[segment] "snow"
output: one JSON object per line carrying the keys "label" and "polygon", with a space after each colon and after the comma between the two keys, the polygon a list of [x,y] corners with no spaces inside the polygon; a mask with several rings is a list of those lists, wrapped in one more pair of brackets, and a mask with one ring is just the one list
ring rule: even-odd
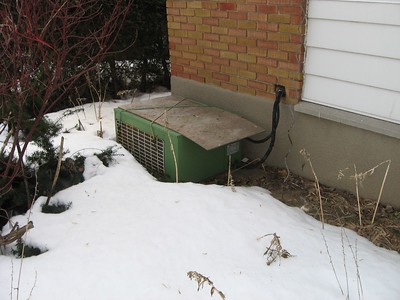
{"label": "snow", "polygon": [[[4,255],[0,255],[0,299],[17,299],[17,290],[21,299],[41,300],[64,299],[163,299],[222,299],[216,291],[211,297],[211,286],[206,283],[198,290],[197,281],[188,279],[187,272],[194,271],[206,276],[227,299],[347,299],[400,299],[400,254],[377,247],[352,231],[327,225],[322,229],[321,223],[307,215],[300,209],[287,206],[272,197],[267,190],[257,187],[231,187],[190,183],[163,183],[156,180],[125,150],[119,146],[115,162],[107,168],[93,154],[116,144],[115,139],[113,108],[130,102],[130,99],[104,103],[102,107],[104,139],[97,137],[98,123],[95,118],[93,105],[84,105],[84,111],[62,119],[64,128],[73,128],[80,119],[86,131],[71,130],[61,135],[65,137],[64,146],[70,151],[66,156],[79,153],[86,156],[84,182],[59,192],[52,198],[52,202],[71,203],[71,208],[60,214],[43,214],[40,205],[47,199],[41,196],[29,213],[11,218],[22,226],[31,220],[35,227],[29,231],[25,239],[28,244],[47,251],[38,256],[21,259],[12,256],[10,246],[6,247]],[[271,244],[273,233],[278,234],[281,246],[293,256],[278,259],[267,266],[267,256],[263,255]],[[159,93],[139,97],[133,101],[145,101],[151,97],[166,96]],[[57,121],[62,112],[47,115]],[[11,230],[7,224],[2,230],[3,235]],[[60,136],[53,142],[60,143]],[[362,287],[358,283],[358,273]]]}

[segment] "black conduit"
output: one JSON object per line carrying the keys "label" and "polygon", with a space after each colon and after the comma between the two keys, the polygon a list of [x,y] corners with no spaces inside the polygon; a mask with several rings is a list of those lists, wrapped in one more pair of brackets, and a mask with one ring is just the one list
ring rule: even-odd
{"label": "black conduit", "polygon": [[280,105],[281,97],[286,97],[285,86],[275,85],[275,93],[276,95],[273,107],[272,118],[272,126],[270,134],[260,140],[256,140],[251,138],[247,138],[250,142],[258,144],[268,142],[266,141],[271,140],[269,146],[263,157],[259,159],[247,167],[252,168],[258,167],[265,162],[268,157],[272,151],[275,141],[276,135],[276,131],[279,123],[280,115],[280,108],[279,103]]}

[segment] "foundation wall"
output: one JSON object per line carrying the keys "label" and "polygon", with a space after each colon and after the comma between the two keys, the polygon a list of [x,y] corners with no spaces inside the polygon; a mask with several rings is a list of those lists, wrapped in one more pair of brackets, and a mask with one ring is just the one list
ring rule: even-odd
{"label": "foundation wall", "polygon": [[[354,164],[359,172],[364,172],[387,160],[391,160],[390,168],[386,178],[381,200],[385,204],[389,204],[395,207],[400,207],[400,139],[395,136],[398,131],[393,130],[391,136],[364,129],[296,111],[296,106],[281,104],[281,115],[274,149],[265,164],[280,167],[288,166],[291,172],[313,179],[311,171],[300,153],[300,149],[305,149],[310,155],[314,169],[321,183],[349,191],[355,192],[355,181],[349,177],[354,174]],[[226,109],[244,117],[265,128],[267,132],[270,132],[273,101],[266,101],[261,97],[231,91],[218,87],[178,77],[172,77],[172,93],[181,96]],[[374,171],[372,175],[365,178],[360,189],[361,195],[368,198],[377,199],[384,179],[387,162]],[[251,159],[261,157],[269,145],[257,145],[244,141],[244,155]],[[345,177],[339,180],[338,176],[341,169]],[[288,132],[290,137],[293,144],[289,141]]]}

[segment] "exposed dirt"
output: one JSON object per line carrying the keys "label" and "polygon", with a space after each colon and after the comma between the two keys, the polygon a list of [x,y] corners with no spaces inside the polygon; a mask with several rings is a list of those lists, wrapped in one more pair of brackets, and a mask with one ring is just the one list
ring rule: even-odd
{"label": "exposed dirt", "polygon": [[[400,252],[400,210],[389,206],[379,205],[373,225],[371,224],[376,204],[376,200],[368,199],[360,199],[361,217],[362,225],[360,225],[358,204],[357,197],[349,192],[338,190],[334,188],[320,185],[321,194],[325,223],[349,228],[355,231],[362,236],[372,241],[375,245]],[[318,194],[315,187],[315,182],[293,174],[288,174],[286,169],[281,169],[269,167],[264,169],[244,169],[234,173],[232,177],[235,186],[259,186],[265,188],[270,191],[273,197],[290,206],[298,207],[314,218],[320,220],[320,202]],[[208,183],[214,183],[223,185],[227,185],[227,175],[222,175],[208,180]]]}

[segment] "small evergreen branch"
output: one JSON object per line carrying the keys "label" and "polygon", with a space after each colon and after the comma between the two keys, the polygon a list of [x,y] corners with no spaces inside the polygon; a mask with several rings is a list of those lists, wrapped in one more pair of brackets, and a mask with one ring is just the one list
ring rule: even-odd
{"label": "small evergreen branch", "polygon": [[108,147],[100,152],[101,153],[95,153],[94,155],[98,157],[106,167],[110,166],[115,160],[114,157],[116,156],[120,156],[122,155],[117,153],[117,152],[120,148],[116,146],[110,146]]}
{"label": "small evergreen branch", "polygon": [[193,279],[197,282],[198,286],[197,291],[204,287],[204,283],[207,283],[211,288],[210,292],[212,297],[214,293],[217,293],[221,298],[221,299],[225,300],[226,298],[224,294],[214,286],[213,282],[207,277],[195,271],[191,271],[187,273],[188,276],[192,281]]}

